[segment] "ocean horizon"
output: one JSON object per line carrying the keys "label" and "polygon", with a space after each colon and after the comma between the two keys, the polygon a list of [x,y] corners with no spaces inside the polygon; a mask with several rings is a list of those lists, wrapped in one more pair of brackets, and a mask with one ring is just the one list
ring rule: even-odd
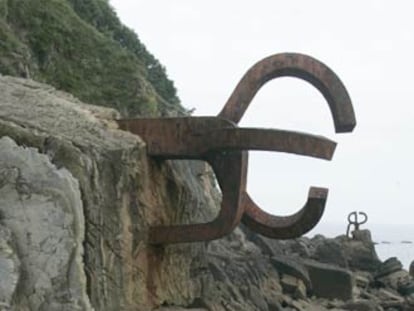
{"label": "ocean horizon", "polygon": [[[362,225],[360,229],[366,229],[370,230],[373,242],[376,243],[375,248],[379,258],[383,261],[391,257],[397,257],[403,265],[404,269],[408,270],[411,262],[414,260],[414,225],[410,224],[373,224],[367,223]],[[317,234],[321,234],[327,237],[332,238],[346,233],[347,223],[324,223],[322,222],[305,236],[312,237]]]}

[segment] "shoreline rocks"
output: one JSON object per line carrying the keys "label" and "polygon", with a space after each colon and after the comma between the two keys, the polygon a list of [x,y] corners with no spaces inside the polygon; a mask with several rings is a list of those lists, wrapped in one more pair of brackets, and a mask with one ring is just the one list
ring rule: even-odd
{"label": "shoreline rocks", "polygon": [[114,110],[86,105],[67,94],[55,90],[49,86],[28,80],[0,76],[0,269],[0,310],[127,310],[150,311],[154,310],[273,311],[375,310],[379,311],[414,310],[413,277],[395,258],[380,262],[368,230],[355,231],[352,239],[343,236],[328,238],[318,235],[312,238],[302,237],[292,240],[272,240],[256,234],[241,226],[222,239],[201,243],[192,243],[154,247],[147,243],[148,227],[155,224],[207,222],[216,215],[220,197],[205,163],[198,161],[156,161],[146,156],[144,143],[137,136],[118,130],[113,120],[118,114]]}

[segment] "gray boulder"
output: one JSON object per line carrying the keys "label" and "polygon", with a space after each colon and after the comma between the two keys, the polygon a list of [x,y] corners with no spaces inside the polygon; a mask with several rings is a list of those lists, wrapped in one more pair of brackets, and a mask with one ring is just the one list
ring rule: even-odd
{"label": "gray boulder", "polygon": [[347,270],[333,265],[316,262],[317,261],[306,260],[305,265],[308,271],[312,285],[313,294],[318,297],[333,299],[340,299],[345,301],[353,298],[353,288],[355,284],[353,274]]}
{"label": "gray boulder", "polygon": [[375,272],[380,264],[381,262],[376,252],[374,243],[371,239],[371,235],[369,230],[360,230],[359,232],[354,234],[355,239],[350,239],[345,236],[341,236],[336,238],[336,239],[340,244],[346,259],[349,268],[353,270],[359,270],[371,272]]}
{"label": "gray boulder", "polygon": [[388,275],[398,271],[401,271],[403,267],[401,262],[395,257],[391,257],[389,258],[379,265],[375,273],[375,276],[377,279]]}
{"label": "gray boulder", "polygon": [[348,264],[346,256],[342,246],[340,242],[334,239],[326,239],[318,244],[312,257],[321,262],[332,264],[336,265],[343,268],[348,268]]}

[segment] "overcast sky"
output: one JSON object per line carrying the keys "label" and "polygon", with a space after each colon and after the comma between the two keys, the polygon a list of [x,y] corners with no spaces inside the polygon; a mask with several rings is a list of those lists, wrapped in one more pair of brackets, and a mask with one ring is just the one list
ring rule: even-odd
{"label": "overcast sky", "polygon": [[304,81],[291,78],[276,79],[269,83],[258,93],[241,122],[241,126],[268,127],[301,131],[325,136],[339,142],[333,160],[327,161],[280,153],[256,152],[250,154],[248,189],[255,201],[264,209],[272,213],[284,215],[292,213],[303,206],[310,186],[322,186],[330,189],[323,222],[344,222],[348,213],[355,210],[366,211],[370,223],[398,223],[413,224],[414,160],[414,78],[414,1],[321,1],[254,1],[228,0],[223,1],[165,0],[109,0],[123,22],[136,31],[140,39],[166,68],[169,76],[174,82],[183,105],[188,109],[195,108],[195,115],[217,115],[239,80],[248,68],[263,57],[282,52],[296,52],[308,54],[327,64],[343,81],[352,99],[358,124],[352,134],[335,134],[327,103],[318,91]]}

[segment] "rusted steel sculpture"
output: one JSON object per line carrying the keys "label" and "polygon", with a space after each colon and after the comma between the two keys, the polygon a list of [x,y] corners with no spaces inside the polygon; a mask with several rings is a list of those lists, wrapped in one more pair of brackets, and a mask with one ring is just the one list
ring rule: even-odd
{"label": "rusted steel sculpture", "polygon": [[[348,224],[346,234],[347,237],[349,237],[349,235],[350,229],[353,224],[354,227],[354,231],[358,231],[360,226],[368,221],[368,217],[366,213],[353,211],[348,216]],[[363,216],[364,219],[361,221],[358,220],[358,214]],[[352,218],[353,216],[353,220]]]}
{"label": "rusted steel sculpture", "polygon": [[282,217],[268,214],[255,204],[246,191],[248,150],[264,150],[291,153],[330,160],[337,144],[326,138],[303,133],[272,129],[241,128],[237,125],[258,90],[268,81],[278,77],[291,76],[308,81],[320,91],[328,102],[335,126],[336,132],[351,132],[356,124],[352,103],[344,86],[335,73],[322,63],[312,57],[300,54],[284,53],[274,55],[264,59],[253,66],[244,76],[217,117],[185,117],[118,120],[120,128],[139,135],[147,144],[147,155],[164,159],[200,159],[208,162],[214,171],[223,195],[220,211],[216,219],[208,223],[181,225],[157,226],[150,228],[149,239],[151,244],[159,244],[204,241],[219,238],[231,232],[241,221],[251,229],[268,237],[282,239],[298,237],[313,228],[319,221],[323,213],[328,191],[324,188],[311,187],[304,207],[293,215]]}

